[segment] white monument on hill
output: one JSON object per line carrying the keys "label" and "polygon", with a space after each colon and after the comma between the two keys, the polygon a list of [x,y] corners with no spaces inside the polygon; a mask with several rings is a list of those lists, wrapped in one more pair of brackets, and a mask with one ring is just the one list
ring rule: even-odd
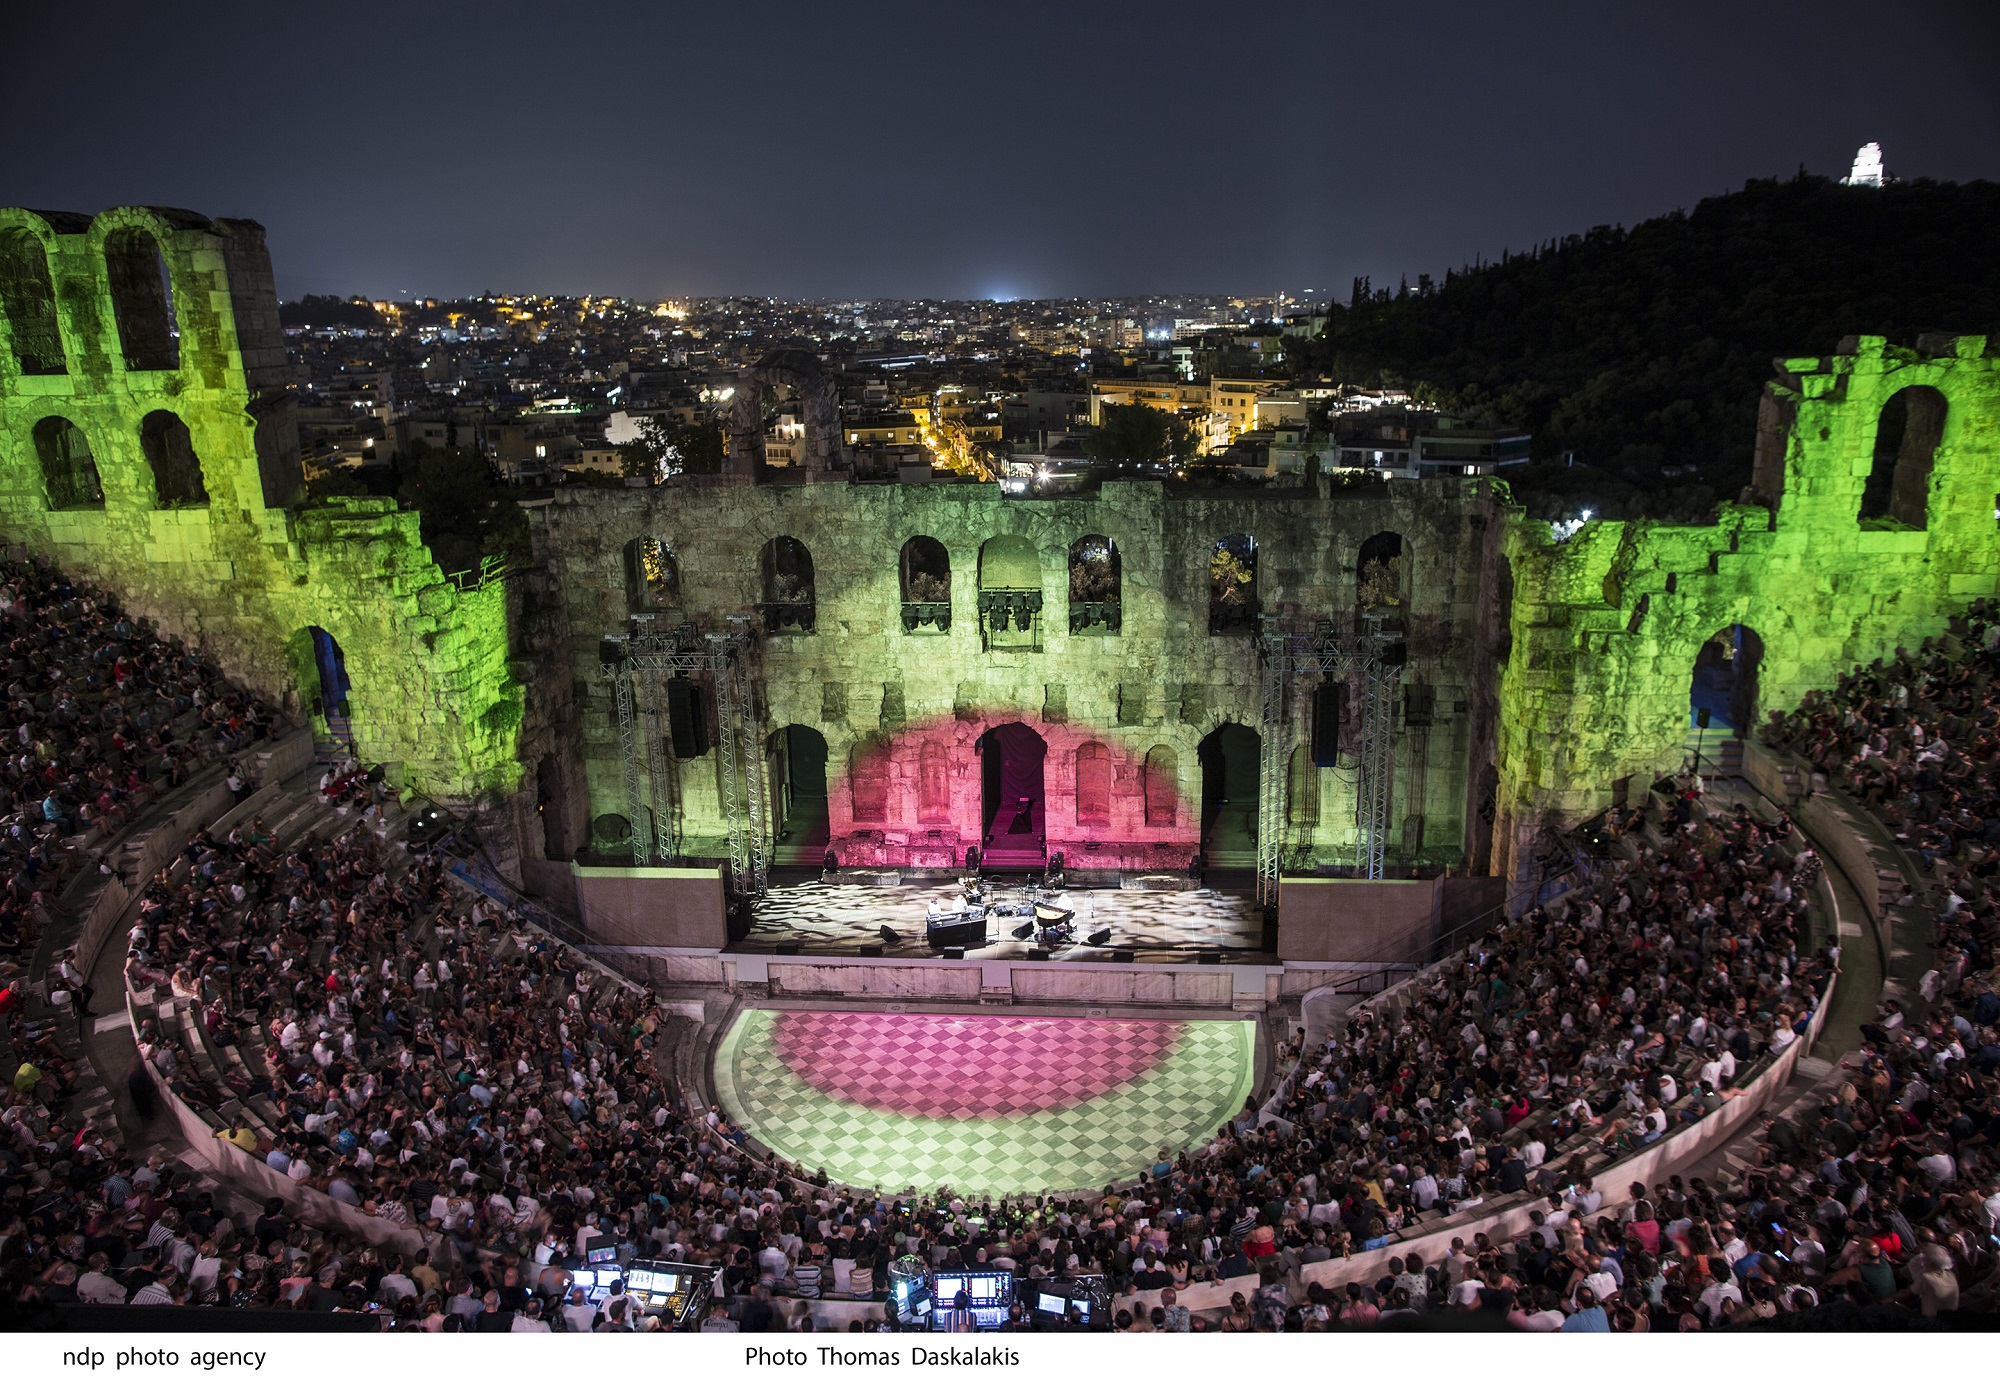
{"label": "white monument on hill", "polygon": [[1884,185],[1885,177],[1881,146],[1875,142],[1868,142],[1857,151],[1849,177],[1843,179],[1843,184],[1851,186],[1880,187]]}

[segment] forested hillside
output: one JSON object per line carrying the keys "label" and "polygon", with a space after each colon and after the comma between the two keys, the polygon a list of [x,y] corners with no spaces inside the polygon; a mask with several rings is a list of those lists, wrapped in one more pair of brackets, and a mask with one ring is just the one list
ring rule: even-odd
{"label": "forested hillside", "polygon": [[1530,512],[1550,517],[1592,506],[1600,516],[1697,518],[1748,482],[1758,398],[1776,357],[1830,353],[1848,334],[1878,334],[1908,345],[1923,331],[2000,334],[2000,184],[1911,182],[1863,189],[1804,175],[1792,180],[1760,182],[1628,229],[1601,227],[1486,264],[1387,291],[1358,281],[1350,306],[1336,309],[1323,336],[1294,353],[1300,367],[1350,380],[1421,383],[1448,407],[1493,414],[1534,429],[1536,462],[1509,475]]}

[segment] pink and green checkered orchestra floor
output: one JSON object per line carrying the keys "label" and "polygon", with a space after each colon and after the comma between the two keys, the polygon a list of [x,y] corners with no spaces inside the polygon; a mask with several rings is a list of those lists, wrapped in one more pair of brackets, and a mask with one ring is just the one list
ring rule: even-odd
{"label": "pink and green checkered orchestra floor", "polygon": [[1157,1020],[751,1009],[741,1014],[716,1049],[717,1092],[729,1117],[774,1153],[842,1183],[894,1192],[948,1185],[960,1193],[993,1194],[1094,1189],[1152,1166],[1164,1146],[1175,1153],[1206,1140],[1243,1106],[1253,1087],[1255,1057],[1253,1024],[1232,1020]]}

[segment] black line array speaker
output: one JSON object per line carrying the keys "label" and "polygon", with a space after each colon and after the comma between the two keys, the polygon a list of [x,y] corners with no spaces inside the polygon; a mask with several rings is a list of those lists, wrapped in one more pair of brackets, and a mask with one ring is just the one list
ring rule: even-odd
{"label": "black line array speaker", "polygon": [[1340,726],[1345,718],[1347,689],[1345,682],[1324,681],[1314,690],[1313,699],[1311,751],[1313,764],[1324,767],[1337,765]]}
{"label": "black line array speaker", "polygon": [[707,716],[700,688],[685,676],[674,676],[667,680],[667,709],[672,751],[677,759],[686,760],[702,757],[709,749]]}

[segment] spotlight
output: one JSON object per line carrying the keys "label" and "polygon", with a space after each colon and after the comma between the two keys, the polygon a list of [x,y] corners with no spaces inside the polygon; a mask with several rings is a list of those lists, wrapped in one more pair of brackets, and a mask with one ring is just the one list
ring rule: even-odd
{"label": "spotlight", "polygon": [[1014,929],[1011,933],[1016,940],[1028,940],[1032,935],[1035,929],[1035,922],[1031,920]]}
{"label": "spotlight", "polygon": [[1094,947],[1103,947],[1107,945],[1113,933],[1110,928],[1104,928],[1090,934],[1085,941],[1088,945]]}
{"label": "spotlight", "polygon": [[901,944],[903,939],[895,930],[885,924],[880,926],[878,932],[885,946],[896,946]]}

